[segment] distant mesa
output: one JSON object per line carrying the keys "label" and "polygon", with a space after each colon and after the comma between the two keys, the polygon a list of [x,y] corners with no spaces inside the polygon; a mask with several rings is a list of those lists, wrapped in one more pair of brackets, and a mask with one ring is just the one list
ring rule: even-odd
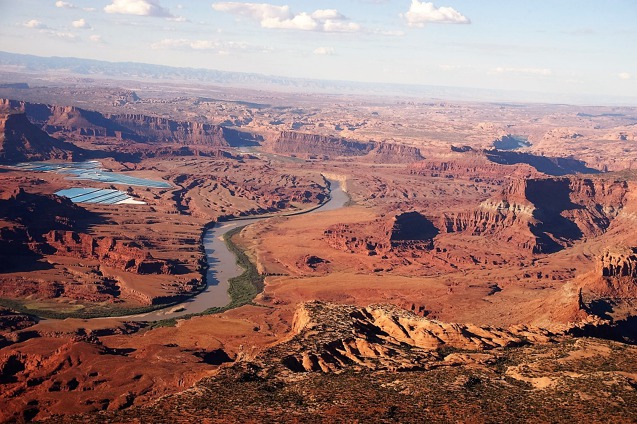
{"label": "distant mesa", "polygon": [[528,164],[538,171],[551,176],[561,176],[569,174],[597,174],[602,172],[596,169],[588,167],[584,161],[566,157],[551,157],[536,155],[528,153],[509,151],[493,150],[484,150],[485,155],[490,161],[505,165],[524,164]]}
{"label": "distant mesa", "polygon": [[439,234],[439,230],[427,217],[415,211],[396,214],[390,218],[382,217],[370,223],[340,224],[333,225],[324,231],[324,238],[329,245],[338,250],[364,254],[368,256],[386,255],[402,249],[428,250],[434,247],[434,238]]}
{"label": "distant mesa", "polygon": [[295,154],[320,155],[326,155],[335,157],[346,156],[363,156],[373,150],[375,146],[373,143],[356,141],[338,137],[327,136],[288,131],[282,131],[278,135],[272,142],[266,144],[274,153]]}
{"label": "distant mesa", "polygon": [[[570,174],[598,174],[602,171],[590,167],[583,161],[569,157],[555,157],[538,155],[527,152],[520,152],[495,148],[491,149],[477,150],[469,146],[458,146],[452,145],[450,149],[455,153],[462,153],[472,156],[463,160],[461,156],[456,159],[451,159],[445,162],[431,163],[424,162],[416,164],[411,168],[424,170],[429,169],[442,171],[449,170],[451,174],[458,176],[463,175],[462,169],[474,169],[481,168],[484,176],[490,175],[492,170],[483,162],[483,158],[492,163],[503,165],[510,165],[525,164],[530,166],[540,173],[552,176],[564,176]],[[519,143],[514,141],[515,145],[519,147]],[[502,174],[502,170],[495,172]],[[505,143],[510,146],[509,142]]]}
{"label": "distant mesa", "polygon": [[133,91],[124,91],[120,93],[119,92],[117,99],[113,102],[113,106],[123,106],[130,103],[135,103],[141,100],[137,93]]}
{"label": "distant mesa", "polygon": [[496,139],[493,143],[493,148],[501,150],[514,150],[522,148],[531,146],[531,144],[526,136],[508,134]]}
{"label": "distant mesa", "polygon": [[570,246],[576,241],[586,237],[594,237],[605,233],[613,221],[626,205],[626,195],[629,190],[628,182],[623,181],[572,177],[564,178],[523,179],[512,182],[501,194],[482,203],[477,209],[460,212],[443,214],[439,227],[445,232],[463,232],[476,236],[487,236],[511,244],[517,248],[538,254],[555,252]]}
{"label": "distant mesa", "polygon": [[416,147],[393,143],[368,141],[366,142],[333,136],[327,136],[290,131],[282,131],[272,140],[264,144],[273,152],[283,154],[293,154],[303,156],[331,157],[364,157],[372,162],[385,163],[413,163],[424,159],[420,150]]}
{"label": "distant mesa", "polygon": [[458,146],[452,145],[450,149],[451,149],[452,152],[464,153],[467,152],[475,150],[471,147],[466,145],[462,146]]}
{"label": "distant mesa", "polygon": [[413,146],[409,146],[401,144],[384,142],[380,143],[375,143],[378,145],[366,156],[374,162],[379,163],[414,163],[425,159],[419,148]]}
{"label": "distant mesa", "polygon": [[399,214],[393,218],[393,225],[390,231],[390,240],[394,245],[406,242],[410,242],[431,240],[440,232],[430,220],[418,212],[413,211]]}
{"label": "distant mesa", "polygon": [[[203,146],[220,147],[254,145],[258,144],[261,139],[257,136],[217,125],[213,125],[190,121],[177,121],[166,118],[136,114],[121,114],[105,115],[101,113],[70,106],[61,106],[2,99],[0,103],[0,111],[25,113],[31,121],[49,133],[71,136],[98,137],[110,137],[118,139],[151,144],[173,144],[189,146]],[[132,92],[124,95],[126,99],[139,98]]]}

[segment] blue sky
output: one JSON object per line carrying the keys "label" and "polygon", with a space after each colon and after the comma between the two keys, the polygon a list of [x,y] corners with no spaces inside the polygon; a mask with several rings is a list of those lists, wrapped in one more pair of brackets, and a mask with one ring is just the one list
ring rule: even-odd
{"label": "blue sky", "polygon": [[96,1],[74,0],[0,0],[0,50],[46,56],[68,56],[114,61],[129,61],[308,78],[453,86],[613,96],[637,96],[637,0],[567,0],[553,1],[437,0],[432,3],[418,0],[374,0],[237,2],[158,0],[110,0]]}

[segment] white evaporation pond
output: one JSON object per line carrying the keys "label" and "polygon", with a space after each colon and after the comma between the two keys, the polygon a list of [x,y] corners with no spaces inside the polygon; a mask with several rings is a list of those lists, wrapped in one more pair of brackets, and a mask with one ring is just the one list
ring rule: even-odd
{"label": "white evaporation pond", "polygon": [[89,188],[71,188],[61,190],[55,193],[57,195],[69,198],[74,203],[114,204],[145,204],[145,202],[136,200],[123,191],[111,189]]}
{"label": "white evaporation pond", "polygon": [[103,170],[99,161],[86,161],[84,162],[68,162],[62,163],[40,162],[32,162],[18,163],[11,168],[34,171],[53,172],[73,175],[68,179],[98,181],[103,183],[120,184],[132,186],[138,186],[154,188],[172,188],[171,184],[165,181],[147,179],[134,177],[126,175]]}

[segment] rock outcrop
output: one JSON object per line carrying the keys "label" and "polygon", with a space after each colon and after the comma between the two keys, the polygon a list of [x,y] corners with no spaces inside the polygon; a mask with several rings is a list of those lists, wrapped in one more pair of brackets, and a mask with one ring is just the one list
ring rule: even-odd
{"label": "rock outcrop", "polygon": [[493,141],[493,145],[495,149],[506,150],[515,150],[517,149],[531,146],[531,144],[526,137],[511,135],[513,134],[506,134]]}
{"label": "rock outcrop", "polygon": [[383,142],[378,144],[367,156],[369,158],[378,163],[412,163],[420,161],[424,159],[419,148],[400,144]]}
{"label": "rock outcrop", "polygon": [[98,112],[86,110],[79,107],[42,104],[5,99],[0,99],[0,109],[7,111],[18,111],[27,115],[32,122],[48,133],[61,133],[69,135],[97,137],[114,137],[122,139],[140,141],[138,135],[126,128],[119,125]]}
{"label": "rock outcrop", "polygon": [[133,241],[117,240],[110,237],[94,237],[90,235],[69,231],[53,230],[43,235],[42,243],[33,247],[34,249],[45,251],[53,248],[53,254],[84,259],[92,259],[97,260],[104,265],[139,274],[170,274],[174,271],[169,261],[154,259],[150,253]]}
{"label": "rock outcrop", "polygon": [[411,163],[420,161],[424,159],[419,148],[395,143],[369,141],[365,142],[333,136],[328,136],[289,131],[282,131],[272,140],[265,144],[272,152],[297,155],[312,159],[321,158],[363,156],[370,161],[380,163]]}
{"label": "rock outcrop", "polygon": [[603,277],[626,277],[634,279],[637,279],[637,247],[618,247],[612,250],[607,250],[601,257],[598,263],[598,269]]}
{"label": "rock outcrop", "polygon": [[189,145],[203,145],[221,147],[226,147],[230,145],[231,141],[239,141],[241,138],[238,131],[232,130],[216,125],[203,124],[198,122],[180,121],[175,121],[170,119],[139,114],[124,114],[120,115],[110,115],[110,119],[119,125],[128,129],[142,138],[144,141],[154,143],[167,143]]}
{"label": "rock outcrop", "polygon": [[[595,270],[583,278],[582,282],[584,295],[583,303],[588,304],[587,308],[598,315],[604,316],[605,312],[612,311],[619,312],[623,309],[634,311],[634,299],[637,299],[637,247],[631,247],[622,245],[607,248],[597,259]],[[602,303],[606,306],[604,311],[596,311]]]}
{"label": "rock outcrop", "polygon": [[100,137],[112,137],[117,139],[148,143],[164,143],[184,145],[195,145],[219,147],[225,147],[233,145],[257,144],[259,138],[246,133],[220,126],[188,121],[177,121],[165,118],[140,114],[125,114],[105,115],[99,112],[86,110],[79,107],[40,104],[4,99],[0,99],[0,111],[16,111],[24,113],[36,124],[49,133],[56,133],[77,136]]}
{"label": "rock outcrop", "polygon": [[596,169],[588,167],[585,162],[576,159],[564,157],[551,157],[522,152],[495,150],[485,150],[484,153],[487,159],[493,162],[505,165],[524,164],[528,164],[538,171],[551,176],[561,176],[569,174],[596,174],[601,172]]}
{"label": "rock outcrop", "polygon": [[9,163],[13,163],[21,161],[57,159],[66,160],[71,160],[81,155],[81,150],[75,146],[52,137],[42,130],[32,124],[24,113],[5,113],[0,115],[0,162]]}
{"label": "rock outcrop", "polygon": [[432,240],[439,232],[432,222],[420,213],[415,211],[398,214],[392,219],[393,223],[390,232],[390,241],[395,245],[412,242],[422,242]]}
{"label": "rock outcrop", "polygon": [[65,198],[53,195],[35,195],[19,189],[8,198],[0,201],[0,217],[5,224],[0,230],[0,272],[18,264],[24,257],[51,254],[96,260],[103,264],[129,272],[141,274],[172,274],[173,266],[167,261],[154,259],[149,252],[132,241],[116,240],[110,237],[95,237],[77,231],[77,220],[92,216],[89,212]]}
{"label": "rock outcrop", "polygon": [[572,178],[521,179],[513,182],[497,197],[483,202],[476,210],[443,214],[439,226],[444,232],[468,232],[473,235],[483,235],[492,236],[525,250],[530,250],[534,253],[550,253],[561,249],[584,237],[598,236],[605,232],[623,207],[628,188],[628,182],[599,179]]}
{"label": "rock outcrop", "polygon": [[502,184],[511,178],[538,177],[543,175],[532,167],[527,164],[521,163],[511,166],[490,161],[481,151],[477,151],[468,146],[451,146],[451,153],[448,159],[440,160],[425,160],[409,165],[409,173],[413,175],[454,179],[467,179],[478,182],[489,182],[495,184]]}
{"label": "rock outcrop", "polygon": [[375,143],[367,143],[338,137],[334,137],[288,131],[282,131],[274,140],[268,143],[268,147],[275,153],[280,153],[306,155],[323,155],[331,157],[346,156],[362,156],[367,154],[376,147]]}
{"label": "rock outcrop", "polygon": [[[293,326],[294,337],[291,341],[275,347],[270,353],[282,358],[281,363],[293,372],[338,372],[345,369],[364,369],[415,370],[428,368],[433,361],[443,360],[464,363],[467,359],[440,354],[441,349],[460,349],[486,351],[496,348],[520,346],[531,343],[547,343],[556,335],[546,330],[524,326],[517,326],[507,329],[467,324],[453,324],[428,319],[391,305],[373,305],[363,308],[312,301],[300,305],[295,314]],[[493,360],[493,356],[487,355],[480,360]]]}
{"label": "rock outcrop", "polygon": [[[392,252],[408,249],[415,249],[420,250],[433,248],[433,239],[439,232],[432,222],[419,212],[413,211],[398,214],[390,218],[380,218],[371,223],[359,224],[337,224],[324,231],[324,239],[333,248],[354,253],[363,253],[370,256],[381,255],[386,255]],[[368,232],[373,229],[373,233]]]}

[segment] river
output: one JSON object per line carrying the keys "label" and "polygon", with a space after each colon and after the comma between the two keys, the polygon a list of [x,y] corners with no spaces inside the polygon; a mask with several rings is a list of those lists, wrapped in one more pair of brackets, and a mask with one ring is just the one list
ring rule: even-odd
{"label": "river", "polygon": [[[203,241],[208,267],[206,278],[207,286],[202,292],[177,305],[172,306],[143,314],[126,317],[128,319],[138,321],[156,321],[169,318],[174,318],[189,314],[200,313],[211,307],[222,307],[231,302],[228,292],[230,279],[241,274],[243,270],[236,262],[236,257],[227,247],[223,239],[223,235],[234,228],[252,224],[272,217],[271,215],[267,217],[236,220],[217,223],[214,227],[208,229],[204,234]],[[330,197],[328,201],[316,209],[306,212],[287,214],[285,216],[297,215],[303,213],[308,214],[338,209],[342,207],[349,201],[349,197],[345,192],[338,180],[328,179],[330,186]]]}

